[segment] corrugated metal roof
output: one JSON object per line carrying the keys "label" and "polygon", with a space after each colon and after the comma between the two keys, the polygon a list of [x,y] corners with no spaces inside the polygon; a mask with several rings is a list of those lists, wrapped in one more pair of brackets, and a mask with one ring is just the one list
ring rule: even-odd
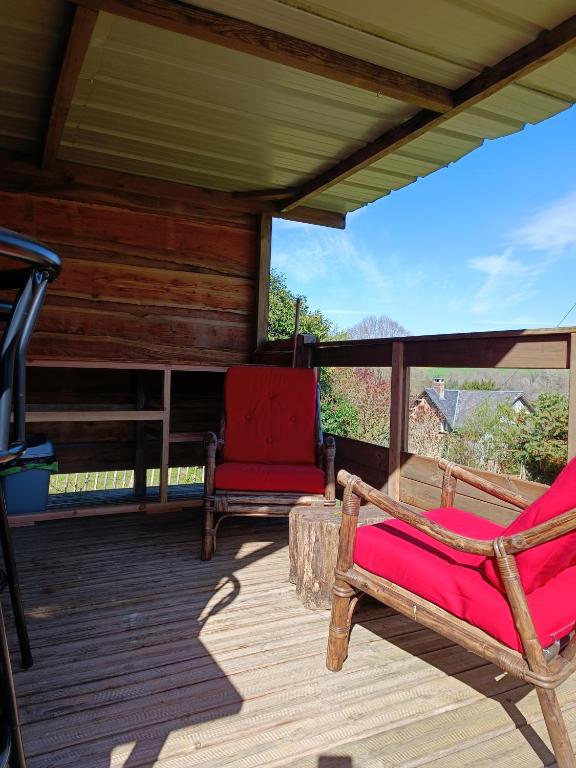
{"label": "corrugated metal roof", "polygon": [[[297,187],[416,113],[417,107],[243,53],[101,12],[84,64],[66,125],[59,158],[227,191]],[[574,0],[433,0],[356,0],[205,0],[194,0],[194,4],[313,42],[453,89],[534,39],[542,29],[554,27],[575,12]],[[307,204],[344,213],[374,200],[469,153],[486,139],[503,136],[562,111],[576,100],[576,54],[571,51],[342,182],[317,195]],[[64,23],[64,3],[5,0],[9,8],[0,21],[0,47],[2,59],[0,147],[30,151],[37,147],[42,134]]]}
{"label": "corrugated metal roof", "polygon": [[66,32],[69,9],[63,0],[2,0],[0,16],[0,149],[33,154],[39,147],[44,135],[56,73],[58,69]]}

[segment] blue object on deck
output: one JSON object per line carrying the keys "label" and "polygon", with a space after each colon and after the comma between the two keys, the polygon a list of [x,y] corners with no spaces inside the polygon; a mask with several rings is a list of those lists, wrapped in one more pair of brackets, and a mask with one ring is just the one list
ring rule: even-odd
{"label": "blue object on deck", "polygon": [[51,441],[43,435],[30,435],[26,437],[27,447],[19,458],[0,471],[0,483],[3,488],[8,515],[14,515],[35,514],[44,512],[47,506],[50,480],[51,473],[57,468]]}

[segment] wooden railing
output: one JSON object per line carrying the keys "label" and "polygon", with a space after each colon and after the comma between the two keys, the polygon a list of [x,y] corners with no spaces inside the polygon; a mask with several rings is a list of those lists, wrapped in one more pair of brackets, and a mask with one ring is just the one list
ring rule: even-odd
{"label": "wooden railing", "polygon": [[[568,458],[576,456],[576,328],[563,328],[407,337],[353,341],[316,342],[307,337],[299,340],[298,365],[338,367],[391,367],[390,445],[388,449],[361,442],[339,438],[337,442],[337,464],[361,475],[370,483],[386,490],[391,497],[419,506],[439,501],[439,475],[435,468],[435,460],[413,456],[407,452],[408,412],[410,389],[410,369],[414,367],[506,368],[529,369],[569,369],[569,405]],[[256,360],[273,364],[290,365],[292,345],[289,341],[264,343]],[[537,497],[544,487],[536,483],[502,478],[497,482],[503,482],[531,498]],[[488,514],[488,507],[483,507],[484,500],[475,491],[465,505]],[[502,516],[496,509],[496,517],[506,516],[506,505],[496,505],[503,508]],[[494,473],[486,473],[494,481]]]}

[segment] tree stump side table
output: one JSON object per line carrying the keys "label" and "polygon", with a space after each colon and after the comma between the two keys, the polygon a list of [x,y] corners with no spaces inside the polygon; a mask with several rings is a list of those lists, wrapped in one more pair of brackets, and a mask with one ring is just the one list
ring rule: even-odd
{"label": "tree stump side table", "polygon": [[[330,609],[338,549],[341,518],[341,509],[333,507],[299,507],[292,510],[289,516],[289,544],[290,566],[289,582],[296,584],[296,596],[307,609]],[[358,526],[381,522],[391,517],[378,508],[368,505],[360,508]]]}

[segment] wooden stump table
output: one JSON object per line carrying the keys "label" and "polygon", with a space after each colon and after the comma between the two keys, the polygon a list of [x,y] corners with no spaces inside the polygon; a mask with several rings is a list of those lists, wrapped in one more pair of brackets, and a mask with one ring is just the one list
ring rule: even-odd
{"label": "wooden stump table", "polygon": [[[341,509],[336,507],[300,507],[292,510],[289,517],[289,544],[290,566],[289,580],[296,585],[296,594],[305,607],[311,609],[331,609],[333,582],[338,550]],[[384,511],[370,505],[361,507],[358,526],[381,522],[390,517]]]}

